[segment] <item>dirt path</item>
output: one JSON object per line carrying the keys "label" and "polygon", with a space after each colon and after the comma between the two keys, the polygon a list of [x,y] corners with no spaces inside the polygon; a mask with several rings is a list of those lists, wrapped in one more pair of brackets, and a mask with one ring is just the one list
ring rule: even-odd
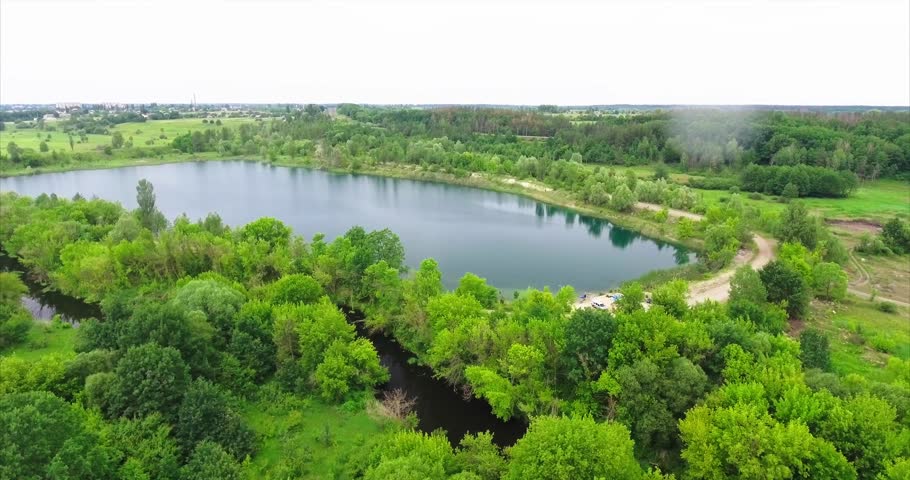
{"label": "dirt path", "polygon": [[758,252],[749,259],[751,252],[747,250],[741,250],[734,261],[733,266],[714,277],[704,281],[690,284],[688,303],[692,305],[709,300],[721,302],[725,301],[729,298],[730,283],[736,269],[747,263],[755,270],[760,269],[769,263],[774,257],[774,242],[756,233],[753,239],[758,248]]}
{"label": "dirt path", "polygon": [[656,211],[660,211],[666,209],[668,210],[669,216],[676,218],[687,218],[696,221],[701,221],[704,217],[701,215],[677,209],[670,209],[661,205],[642,202],[637,202],[635,205],[636,208],[645,210]]}
{"label": "dirt path", "polygon": [[[910,303],[883,297],[876,294],[875,301],[888,302],[893,303],[899,306],[906,307],[910,307]],[[864,299],[871,299],[871,294],[869,293],[850,288],[847,289],[848,293],[852,294]]]}
{"label": "dirt path", "polygon": [[[752,257],[750,250],[741,250],[734,259],[733,266],[710,279],[690,284],[688,303],[692,305],[708,300],[723,302],[729,297],[730,283],[736,268],[748,263],[754,269],[758,270],[770,262],[774,257],[774,242],[758,234],[754,234],[753,239],[759,251]],[[700,221],[705,217],[697,214],[675,209],[668,209],[669,216],[677,218],[686,218],[696,221]],[[661,205],[639,202],[635,206],[640,209],[659,211],[665,208]]]}

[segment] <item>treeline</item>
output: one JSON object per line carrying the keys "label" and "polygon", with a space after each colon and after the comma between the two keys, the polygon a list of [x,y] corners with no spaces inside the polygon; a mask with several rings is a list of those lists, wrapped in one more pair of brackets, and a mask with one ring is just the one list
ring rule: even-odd
{"label": "treeline", "polygon": [[854,173],[843,171],[834,171],[829,169],[804,165],[772,167],[761,167],[753,165],[745,169],[741,175],[741,184],[743,190],[783,196],[792,198],[799,197],[847,197],[858,185],[858,181]]}
{"label": "treeline", "polygon": [[[402,246],[394,233],[354,228],[329,243],[321,234],[306,242],[278,220],[263,218],[236,229],[225,226],[215,214],[194,223],[182,216],[170,225],[156,208],[152,186],[144,181],[137,189],[138,210],[130,212],[108,201],[3,195],[0,204],[0,244],[28,268],[29,275],[62,292],[101,304],[103,316],[79,327],[75,357],[46,357],[36,364],[13,357],[0,359],[0,469],[12,478],[68,475],[81,478],[239,478],[245,455],[255,455],[258,441],[237,411],[235,398],[301,396],[363,409],[373,388],[388,378],[370,341],[357,336],[336,304],[362,309],[367,327],[389,333],[439,377],[487,401],[498,416],[532,418],[528,433],[508,452],[499,451],[488,435],[469,435],[455,448],[442,437],[400,428],[374,437],[338,471],[341,478],[386,478],[412,473],[419,478],[663,478],[652,466],[690,478],[899,478],[909,468],[910,402],[908,365],[894,357],[889,366],[899,381],[884,383],[832,374],[825,334],[809,330],[797,342],[783,333],[790,318],[803,318],[811,297],[837,300],[845,294],[846,278],[839,266],[825,260],[825,243],[799,203],[791,204],[780,226],[781,257],[757,273],[746,267],[735,274],[729,303],[688,306],[684,281],[671,282],[652,290],[650,307],[639,284],[626,285],[617,312],[571,309],[575,291],[528,290],[507,304],[483,279],[468,273],[453,292],[444,290],[437,264],[429,258],[405,278]],[[725,218],[721,209],[708,216]]]}
{"label": "treeline", "polygon": [[[461,174],[484,172],[530,177],[569,185],[576,171],[586,170],[582,164],[617,165],[663,164],[692,172],[705,172],[713,179],[701,181],[710,189],[722,185],[783,195],[787,184],[793,183],[797,196],[842,196],[854,189],[858,179],[903,178],[910,172],[910,115],[902,112],[874,112],[846,117],[775,112],[734,112],[703,110],[663,111],[600,115],[591,120],[573,120],[569,114],[553,114],[527,110],[458,107],[430,109],[366,107],[348,104],[338,107],[339,118],[331,117],[318,107],[286,111],[276,120],[232,128],[193,130],[171,140],[171,152],[193,153],[216,152],[225,156],[259,156],[270,160],[321,161],[337,168],[357,168],[374,162],[415,164]],[[108,117],[74,117],[68,124],[75,134],[106,129]],[[33,166],[80,161],[58,152],[21,155]],[[132,147],[136,154],[163,154]],[[12,160],[13,168],[23,161]]]}
{"label": "treeline", "polygon": [[568,116],[499,109],[455,108],[425,110],[366,107],[342,105],[339,112],[361,122],[377,125],[408,137],[445,137],[465,143],[470,142],[478,135],[553,137],[544,142],[545,156],[552,159],[567,158],[574,153],[580,154],[586,163],[643,164],[660,161],[693,169],[741,168],[748,165],[807,165],[854,172],[862,178],[874,178],[910,172],[910,119],[905,112],[874,112],[842,118],[830,115],[775,112],[732,112],[705,110],[658,111],[630,114],[605,115],[573,123]]}

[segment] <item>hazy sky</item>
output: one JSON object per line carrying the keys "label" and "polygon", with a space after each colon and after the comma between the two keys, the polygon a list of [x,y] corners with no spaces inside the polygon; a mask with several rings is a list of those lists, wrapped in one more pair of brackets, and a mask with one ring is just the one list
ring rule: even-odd
{"label": "hazy sky", "polygon": [[910,0],[725,0],[593,2],[573,1],[318,1],[170,1],[0,0],[0,103],[105,102],[189,102],[194,92],[199,102],[291,102],[569,104],[648,103],[724,104],[843,104],[910,105]]}

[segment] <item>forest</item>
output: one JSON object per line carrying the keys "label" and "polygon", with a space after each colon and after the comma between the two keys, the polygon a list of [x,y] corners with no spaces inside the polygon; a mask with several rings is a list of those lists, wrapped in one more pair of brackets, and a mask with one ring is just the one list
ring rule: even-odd
{"label": "forest", "polygon": [[[307,240],[276,219],[266,218],[229,228],[215,212],[203,219],[166,219],[158,209],[153,185],[144,180],[136,187],[138,208],[132,211],[101,199],[0,196],[0,245],[22,265],[23,272],[0,272],[0,349],[25,343],[33,322],[19,302],[27,280],[98,307],[98,315],[75,328],[73,348],[28,361],[13,354],[0,359],[0,478],[120,478],[223,479],[268,477],[521,479],[528,478],[817,478],[900,479],[910,474],[910,364],[898,357],[889,358],[890,381],[832,373],[829,337],[809,328],[795,339],[785,333],[807,316],[811,300],[834,301],[846,296],[847,278],[839,264],[844,250],[800,201],[789,202],[781,219],[761,228],[773,230],[780,242],[778,258],[757,271],[745,266],[735,271],[728,303],[687,304],[685,280],[672,280],[652,289],[647,309],[642,284],[627,282],[616,312],[573,308],[575,290],[526,290],[507,300],[482,278],[468,273],[451,292],[443,287],[438,265],[431,258],[407,272],[402,244],[393,231],[353,228],[332,241],[317,233]],[[377,397],[376,389],[389,379],[372,342],[358,328],[391,336],[439,379],[488,403],[497,417],[528,422],[527,432],[512,446],[501,448],[489,433],[470,434],[453,446],[442,433],[418,431],[405,403]],[[255,469],[266,442],[246,413],[249,403],[331,406],[349,412],[382,411],[388,421],[326,472],[314,471],[306,452],[287,453],[268,471]],[[723,267],[762,216],[735,202],[708,210],[705,220],[685,227],[704,236],[703,265]],[[497,130],[523,124],[523,133],[548,133],[549,125],[504,115],[478,127],[457,115],[427,122],[367,111],[365,120],[389,130],[412,128]],[[354,152],[370,140],[341,132],[372,128],[302,118],[259,128],[284,128],[286,136],[336,138],[333,148]],[[680,202],[682,187],[600,173],[591,175],[594,187],[610,183],[611,192],[659,189],[671,201]],[[883,238],[897,249],[908,246],[908,227],[898,219]],[[326,450],[333,444],[328,430],[312,433]],[[256,138],[255,128],[239,127],[238,134]]]}

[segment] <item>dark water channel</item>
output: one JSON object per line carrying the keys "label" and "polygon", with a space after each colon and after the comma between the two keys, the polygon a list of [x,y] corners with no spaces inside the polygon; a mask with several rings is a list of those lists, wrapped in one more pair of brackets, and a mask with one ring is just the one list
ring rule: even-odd
{"label": "dark water channel", "polygon": [[[511,445],[524,434],[527,426],[523,421],[515,420],[504,422],[493,415],[490,407],[486,402],[473,398],[464,399],[463,395],[445,382],[434,378],[431,369],[408,362],[412,356],[390,337],[379,334],[368,335],[361,327],[359,321],[362,317],[352,312],[347,318],[355,322],[361,335],[368,336],[379,352],[381,363],[390,371],[390,381],[381,388],[380,395],[385,391],[400,389],[410,398],[415,399],[414,411],[419,419],[418,428],[428,433],[438,429],[444,429],[452,445],[457,445],[465,433],[492,432],[496,443],[502,446]],[[60,314],[62,320],[77,326],[81,320],[92,318],[102,318],[100,309],[96,306],[51,290],[46,290],[23,274],[22,277],[29,289],[28,294],[22,298],[23,304],[38,321],[50,321],[56,314]],[[25,272],[25,268],[14,259],[0,251],[0,271]]]}

